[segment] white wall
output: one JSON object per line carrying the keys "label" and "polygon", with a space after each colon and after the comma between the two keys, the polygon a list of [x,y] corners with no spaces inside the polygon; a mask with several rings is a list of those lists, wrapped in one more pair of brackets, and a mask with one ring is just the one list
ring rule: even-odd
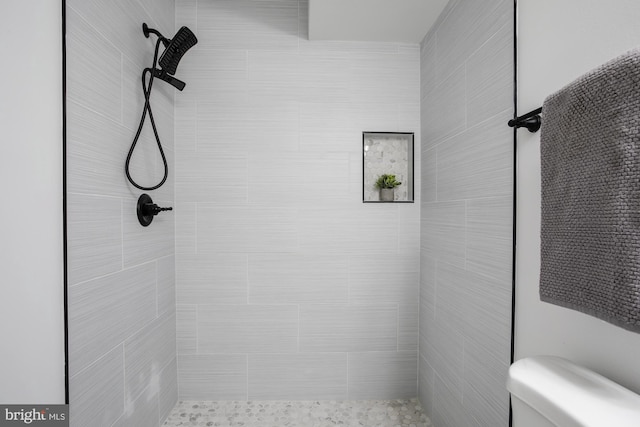
{"label": "white wall", "polygon": [[449,0],[405,0],[401,2],[391,2],[387,0],[309,0],[309,40],[348,40],[419,43],[438,18]]}
{"label": "white wall", "polygon": [[[569,358],[606,376],[640,393],[640,334],[630,332],[578,312],[540,302],[538,295],[540,256],[540,172],[539,133],[531,134],[522,128],[518,133],[518,241],[517,258],[516,359],[536,354],[553,354]],[[637,20],[640,15],[640,2],[633,0],[598,1],[594,0],[520,0],[519,4],[518,63],[519,115],[541,106],[544,98],[591,69],[640,44],[640,27]]]}
{"label": "white wall", "polygon": [[62,112],[62,48],[61,5],[60,1],[34,0],[27,2],[13,0],[3,3],[3,12],[0,18],[0,39],[5,41],[0,49],[3,63],[0,67],[0,80],[3,84],[0,99],[0,121],[2,153],[0,157],[0,177],[4,198],[0,216],[0,335],[2,341],[0,355],[0,403],[64,403],[63,265]]}

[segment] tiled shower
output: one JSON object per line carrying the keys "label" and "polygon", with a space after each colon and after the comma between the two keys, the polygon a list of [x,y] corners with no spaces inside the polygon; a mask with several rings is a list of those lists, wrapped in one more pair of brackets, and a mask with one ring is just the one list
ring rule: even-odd
{"label": "tiled shower", "polygon": [[[435,426],[506,425],[509,397],[502,385],[509,361],[510,325],[512,138],[504,123],[512,112],[512,2],[493,0],[489,9],[464,0],[452,0],[422,44],[307,41],[308,0],[67,0],[67,127],[71,426],[159,426],[179,400],[357,400],[419,397]],[[192,29],[200,41],[182,60],[176,76],[188,84],[182,93],[157,80],[150,99],[170,169],[167,184],[150,193],[157,204],[175,207],[144,228],[138,224],[134,205],[141,192],[127,183],[122,167],[144,105],[139,73],[151,64],[154,40],[142,36],[143,21],[171,36],[183,24]],[[415,132],[415,203],[362,204],[362,131]],[[163,169],[148,122],[132,162],[132,174],[144,184],[153,184]]]}

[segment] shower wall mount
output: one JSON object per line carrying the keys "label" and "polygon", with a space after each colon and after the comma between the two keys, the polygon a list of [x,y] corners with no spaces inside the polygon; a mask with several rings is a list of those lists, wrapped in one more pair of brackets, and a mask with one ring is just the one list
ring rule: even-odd
{"label": "shower wall mount", "polygon": [[137,216],[139,221],[141,225],[145,227],[151,224],[153,220],[154,216],[158,215],[160,212],[173,210],[173,207],[160,207],[154,203],[150,196],[146,194],[142,194],[139,198],[137,204]]}

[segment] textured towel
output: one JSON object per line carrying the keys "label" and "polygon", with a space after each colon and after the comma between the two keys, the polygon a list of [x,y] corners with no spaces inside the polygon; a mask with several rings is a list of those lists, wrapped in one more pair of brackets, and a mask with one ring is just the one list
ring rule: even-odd
{"label": "textured towel", "polygon": [[541,136],[542,190],[541,263],[540,300],[583,312],[632,331],[640,332],[640,48],[621,56],[588,73],[546,99],[543,105]]}

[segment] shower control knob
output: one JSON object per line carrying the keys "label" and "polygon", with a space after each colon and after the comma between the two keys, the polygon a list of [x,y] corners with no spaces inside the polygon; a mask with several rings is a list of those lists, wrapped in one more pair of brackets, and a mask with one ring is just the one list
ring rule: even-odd
{"label": "shower control knob", "polygon": [[154,203],[150,196],[146,194],[142,194],[139,198],[137,204],[137,216],[139,221],[142,226],[148,226],[152,221],[154,216],[161,212],[173,210],[173,207],[160,207]]}
{"label": "shower control knob", "polygon": [[172,207],[159,207],[157,204],[147,203],[142,206],[143,213],[154,215],[154,216],[163,211],[169,211],[173,209]]}

